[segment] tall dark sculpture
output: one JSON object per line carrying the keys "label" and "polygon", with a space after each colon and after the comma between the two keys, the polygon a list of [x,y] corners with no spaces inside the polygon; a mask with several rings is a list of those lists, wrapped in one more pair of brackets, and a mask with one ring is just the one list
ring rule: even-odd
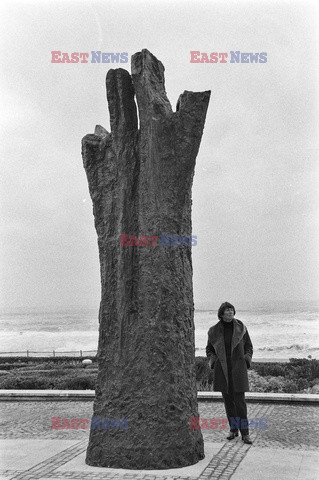
{"label": "tall dark sculpture", "polygon": [[[124,69],[109,70],[106,79],[107,97],[110,115],[111,133],[97,125],[94,134],[85,135],[82,142],[82,154],[92,200],[99,250],[102,289],[99,316],[99,338],[98,353],[99,369],[93,415],[95,428],[91,428],[86,463],[93,466],[139,469],[160,469],[187,466],[197,462],[205,456],[201,431],[190,429],[190,418],[198,415],[195,369],[194,332],[191,246],[159,246],[161,234],[184,236],[191,236],[191,191],[196,157],[201,139],[210,95],[210,91],[196,93],[185,91],[178,100],[176,112],[173,112],[164,88],[164,66],[147,49],[132,55],[132,76]],[[158,236],[157,246],[121,246],[120,234]],[[125,419],[117,428],[114,422],[99,419]],[[135,94],[138,106],[139,126],[135,99]]]}

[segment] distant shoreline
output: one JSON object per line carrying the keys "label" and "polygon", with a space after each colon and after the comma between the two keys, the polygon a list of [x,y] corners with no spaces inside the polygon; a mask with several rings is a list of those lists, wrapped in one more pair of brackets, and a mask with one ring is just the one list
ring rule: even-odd
{"label": "distant shoreline", "polygon": [[[86,358],[95,358],[97,355],[85,355],[79,356],[59,355],[60,352],[55,352],[58,354],[55,356],[43,356],[39,355],[35,356],[30,355],[29,357],[17,355],[18,356],[8,355],[0,355],[0,364],[6,360],[25,361],[30,361],[34,360],[43,361],[49,360],[57,361],[60,359],[65,362],[72,361],[74,362],[75,360],[80,361],[84,360]],[[252,362],[255,363],[290,363],[289,359],[283,358],[273,358],[259,357],[257,358],[253,357]],[[303,360],[316,360],[316,358],[298,357],[289,357],[294,359]],[[204,355],[195,355],[195,358],[202,358],[207,356],[203,354]]]}

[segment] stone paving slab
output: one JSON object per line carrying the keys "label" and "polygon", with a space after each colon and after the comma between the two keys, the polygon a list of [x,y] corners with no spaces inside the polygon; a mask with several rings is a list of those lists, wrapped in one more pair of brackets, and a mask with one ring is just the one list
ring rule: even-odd
{"label": "stone paving slab", "polygon": [[[39,479],[46,475],[48,475],[53,471],[76,456],[85,451],[87,447],[87,441],[73,442],[71,444],[62,446],[62,451],[59,447],[62,442],[56,440],[54,441],[42,441],[42,447],[46,452],[46,457],[41,461],[38,455],[38,444],[30,446],[36,447],[27,453],[33,461],[32,466],[22,471],[16,471],[7,475],[7,478],[17,480],[22,480]],[[11,456],[15,454],[19,460],[20,452],[18,448],[19,439],[14,443],[16,444],[11,445],[11,449],[13,448],[13,452],[11,451]],[[0,472],[3,476],[7,473],[5,469]],[[6,442],[5,449],[8,450],[10,446]]]}
{"label": "stone paving slab", "polygon": [[11,470],[14,466],[14,470],[20,470],[22,471],[27,470],[44,461],[56,454],[77,443],[77,441],[67,440],[62,440],[58,441],[54,440],[49,440],[45,442],[39,438],[38,440],[32,439],[0,439],[0,462],[1,470]]}
{"label": "stone paving slab", "polygon": [[271,448],[264,449],[254,448],[253,455],[246,456],[236,470],[231,480],[247,480],[247,472],[254,472],[253,478],[260,479],[266,478],[280,480],[318,480],[319,476],[319,452],[297,452],[293,450],[286,450],[284,457],[281,451]]}

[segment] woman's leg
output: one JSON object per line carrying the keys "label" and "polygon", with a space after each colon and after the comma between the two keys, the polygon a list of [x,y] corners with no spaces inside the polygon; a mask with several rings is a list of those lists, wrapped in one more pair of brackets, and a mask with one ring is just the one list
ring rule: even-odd
{"label": "woman's leg", "polygon": [[238,416],[240,419],[240,429],[242,436],[245,435],[249,435],[249,428],[247,416],[247,405],[245,399],[245,393],[243,392],[234,392],[234,400],[236,412]]}
{"label": "woman's leg", "polygon": [[230,393],[222,393],[225,409],[229,424],[231,433],[232,432],[238,432],[238,429],[235,423],[234,424],[234,420],[237,417],[236,406],[233,394],[233,392],[228,392]]}

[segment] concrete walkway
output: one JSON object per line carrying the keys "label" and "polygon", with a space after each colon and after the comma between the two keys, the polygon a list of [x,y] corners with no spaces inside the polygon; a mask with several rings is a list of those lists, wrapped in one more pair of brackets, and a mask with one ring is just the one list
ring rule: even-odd
{"label": "concrete walkway", "polygon": [[[318,404],[265,402],[248,403],[248,418],[253,419],[266,419],[268,428],[251,430],[253,445],[245,445],[239,437],[231,442],[225,439],[228,429],[203,429],[205,448],[205,459],[195,465],[179,469],[142,471],[92,467],[85,464],[85,454],[88,441],[89,428],[52,430],[52,417],[60,417],[69,421],[73,418],[88,419],[92,417],[93,400],[79,401],[63,401],[46,399],[48,401],[13,401],[1,401],[0,432],[0,479],[30,480],[35,479],[77,479],[92,480],[107,479],[148,480],[207,480],[211,479],[256,480],[274,479],[279,480],[319,480],[319,437],[317,428],[319,413]],[[199,410],[201,419],[226,418],[222,401],[209,401],[199,401]]]}

